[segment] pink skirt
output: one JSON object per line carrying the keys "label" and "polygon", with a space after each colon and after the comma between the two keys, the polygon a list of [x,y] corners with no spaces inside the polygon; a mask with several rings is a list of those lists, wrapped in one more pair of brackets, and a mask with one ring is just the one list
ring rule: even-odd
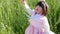
{"label": "pink skirt", "polygon": [[40,31],[38,31],[40,30],[34,27],[34,29],[32,25],[29,25],[25,31],[25,34],[56,34],[51,31],[43,33]]}
{"label": "pink skirt", "polygon": [[42,32],[41,32],[36,28],[31,25],[29,25],[25,31],[25,34],[42,34]]}
{"label": "pink skirt", "polygon": [[25,31],[25,34],[38,34],[37,30],[35,28],[34,29],[32,25],[29,25]]}

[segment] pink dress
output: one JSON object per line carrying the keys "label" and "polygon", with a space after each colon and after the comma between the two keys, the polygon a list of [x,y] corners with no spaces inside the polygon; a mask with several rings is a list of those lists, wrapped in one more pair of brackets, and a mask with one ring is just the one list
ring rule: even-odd
{"label": "pink dress", "polygon": [[[51,30],[50,32],[50,28],[47,18],[44,16],[39,14],[35,14],[35,12],[29,8],[29,7],[26,3],[26,1],[24,6],[29,14],[32,16],[28,18],[30,19],[28,20],[30,24],[25,31],[25,34],[54,34]],[[42,33],[43,32],[45,33]]]}

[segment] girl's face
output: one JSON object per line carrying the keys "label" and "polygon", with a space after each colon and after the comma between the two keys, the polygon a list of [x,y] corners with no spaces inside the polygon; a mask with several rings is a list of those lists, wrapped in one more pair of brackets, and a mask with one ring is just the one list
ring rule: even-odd
{"label": "girl's face", "polygon": [[42,14],[42,10],[43,12],[42,7],[38,6],[37,7],[36,5],[35,12],[39,13],[37,14]]}

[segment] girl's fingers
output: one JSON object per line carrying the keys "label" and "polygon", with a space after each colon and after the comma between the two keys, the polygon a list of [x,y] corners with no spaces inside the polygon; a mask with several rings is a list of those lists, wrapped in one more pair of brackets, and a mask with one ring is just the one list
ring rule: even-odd
{"label": "girl's fingers", "polygon": [[20,2],[24,4],[24,0],[20,0],[22,1]]}
{"label": "girl's fingers", "polygon": [[39,0],[42,1],[46,1],[44,0]]}

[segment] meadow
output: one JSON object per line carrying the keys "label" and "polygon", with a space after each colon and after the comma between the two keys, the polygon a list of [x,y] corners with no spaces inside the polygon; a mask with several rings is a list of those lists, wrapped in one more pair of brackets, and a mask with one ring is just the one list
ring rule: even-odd
{"label": "meadow", "polygon": [[[22,3],[21,4],[21,0],[0,0],[0,34],[25,34],[25,30],[29,24],[28,20],[28,16],[30,16],[26,11]],[[46,0],[46,1],[49,6],[49,11],[47,16],[49,23],[51,31],[55,32],[56,34],[60,34],[60,0]],[[39,0],[26,0],[27,4],[29,5],[31,9],[34,9],[37,2],[39,2]]]}

